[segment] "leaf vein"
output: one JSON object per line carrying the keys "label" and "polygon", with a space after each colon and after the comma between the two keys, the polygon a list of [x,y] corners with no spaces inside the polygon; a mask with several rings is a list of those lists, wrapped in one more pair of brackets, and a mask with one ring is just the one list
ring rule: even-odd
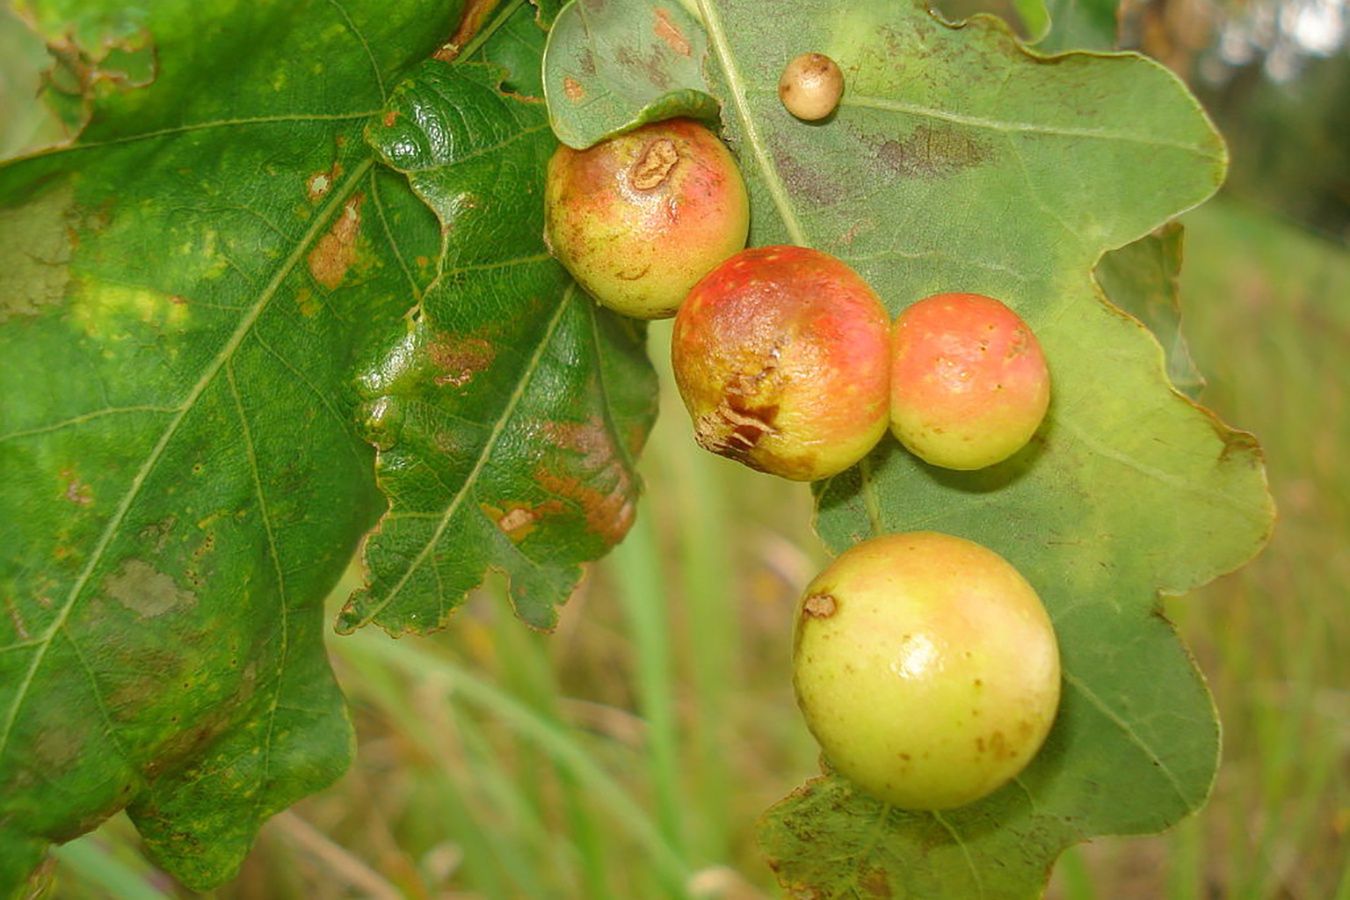
{"label": "leaf vein", "polygon": [[986,130],[1008,133],[1026,133],[1057,137],[1078,138],[1140,144],[1145,146],[1181,150],[1206,159],[1220,160],[1221,155],[1211,151],[1204,146],[1182,141],[1165,140],[1142,133],[1136,133],[1087,128],[1077,128],[1036,123],[1009,121],[962,114],[902,101],[870,96],[846,94],[840,105],[915,115]]}
{"label": "leaf vein", "polygon": [[111,739],[117,751],[124,761],[130,764],[130,757],[125,746],[113,725],[112,718],[97,682],[96,677],[83,652],[69,631],[63,627],[61,633],[66,638],[89,681],[91,693]]}
{"label": "leaf vein", "polygon": [[387,104],[388,96],[382,73],[369,43],[364,34],[357,26],[344,6],[337,0],[327,0],[335,8],[343,18],[348,29],[362,46],[371,64],[382,102]]}
{"label": "leaf vein", "polygon": [[1080,679],[1066,670],[1063,674],[1064,681],[1074,688],[1096,709],[1123,732],[1130,743],[1139,749],[1152,764],[1162,772],[1165,778],[1176,794],[1188,810],[1196,808],[1198,802],[1187,797],[1179,780],[1163,760],[1137,733],[1130,724],[1115,712]]}
{"label": "leaf vein", "polygon": [[[309,380],[306,375],[266,341],[255,325],[251,335],[261,348],[275,359],[286,369],[310,392],[341,427],[346,434],[351,432],[351,422],[333,404],[331,399]],[[361,457],[352,441],[343,442],[350,453],[359,461]]]}
{"label": "leaf vein", "polygon": [[139,405],[124,407],[111,407],[89,412],[47,425],[14,431],[0,436],[0,443],[19,439],[47,434],[86,423],[106,416],[139,413],[155,413],[168,414],[178,412],[180,407],[165,407],[150,405]]}
{"label": "leaf vein", "polygon": [[736,108],[736,113],[745,130],[746,142],[753,153],[765,180],[765,184],[793,243],[805,246],[808,242],[804,229],[798,218],[785,186],[774,165],[767,155],[754,118],[750,113],[745,88],[740,73],[733,60],[724,26],[709,0],[698,0],[698,6],[727,81],[727,87]]}
{"label": "leaf vein", "polygon": [[636,464],[614,420],[605,373],[604,359],[601,349],[601,339],[598,320],[600,313],[598,307],[591,305],[587,310],[591,323],[592,346],[601,401],[600,406],[607,430],[613,439],[624,465],[631,471],[636,471]]}
{"label": "leaf vein", "polygon": [[254,440],[235,376],[232,362],[226,361],[225,374],[239,419],[242,437],[259,506],[259,512],[266,536],[269,553],[277,582],[278,600],[278,623],[277,632],[279,644],[275,672],[275,684],[268,713],[268,722],[263,742],[262,776],[254,800],[255,815],[261,811],[263,801],[266,795],[265,788],[270,779],[270,766],[276,718],[289,650],[289,608],[285,578],[282,569],[273,525],[266,498]]}
{"label": "leaf vein", "polygon": [[373,169],[369,181],[369,190],[372,204],[375,209],[388,244],[393,254],[410,285],[413,297],[416,302],[420,303],[423,295],[423,290],[417,282],[391,229],[386,215],[385,206],[378,189],[379,180]]}
{"label": "leaf vein", "polygon": [[1264,521],[1264,513],[1261,508],[1247,505],[1225,493],[1207,487],[1207,483],[1199,483],[1195,480],[1180,477],[1142,462],[1096,439],[1075,423],[1069,415],[1063,415],[1056,419],[1056,426],[1071,434],[1089,449],[1140,474],[1167,485],[1172,489],[1208,499],[1245,517],[1257,521]]}
{"label": "leaf vein", "polygon": [[0,167],[2,168],[36,157],[46,157],[154,139],[167,136],[225,127],[334,121],[351,121],[371,118],[380,112],[379,110],[346,113],[322,114],[297,114],[233,118],[169,127],[133,135],[40,150],[7,160]]}
{"label": "leaf vein", "polygon": [[973,879],[980,898],[985,897],[985,890],[977,867],[967,844],[954,827],[942,816],[940,812],[935,810],[932,814],[934,818],[947,832],[960,849]]}

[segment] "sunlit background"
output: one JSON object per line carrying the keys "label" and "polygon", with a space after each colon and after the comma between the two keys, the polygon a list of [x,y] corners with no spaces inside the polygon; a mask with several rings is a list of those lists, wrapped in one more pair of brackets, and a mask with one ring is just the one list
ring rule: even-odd
{"label": "sunlit background", "polygon": [[[662,348],[669,324],[652,328],[653,355],[666,378],[665,411],[643,462],[647,491],[634,532],[612,556],[592,569],[551,637],[532,634],[511,619],[501,583],[490,580],[440,636],[394,642],[375,632],[330,641],[333,663],[352,705],[360,739],[359,761],[341,782],[267,824],[239,879],[217,897],[640,898],[683,895],[742,898],[778,895],[753,843],[753,823],[760,811],[817,771],[815,746],[799,720],[788,682],[790,616],[798,592],[826,558],[810,530],[808,490],[749,472],[696,450],[671,388]],[[1350,65],[1343,0],[1131,0],[1120,14],[1122,42],[1160,58],[1190,84],[1228,138],[1234,163],[1222,196],[1188,216],[1183,291],[1186,336],[1209,385],[1202,399],[1230,423],[1256,432],[1265,447],[1281,522],[1265,555],[1241,572],[1166,605],[1209,679],[1224,721],[1224,762],[1210,805],[1162,837],[1102,839],[1069,851],[1056,868],[1049,895],[1058,898],[1350,898],[1346,829],[1350,829],[1350,477],[1343,462],[1350,439]],[[57,850],[56,896],[148,898],[192,896],[144,860],[133,827],[120,815],[95,832]],[[10,156],[61,138],[61,127],[36,100],[46,53],[9,17],[0,19],[0,155]]]}

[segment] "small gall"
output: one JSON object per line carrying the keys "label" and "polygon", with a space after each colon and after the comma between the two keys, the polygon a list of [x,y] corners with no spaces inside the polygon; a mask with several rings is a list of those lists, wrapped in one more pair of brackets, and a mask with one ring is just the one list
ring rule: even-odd
{"label": "small gall", "polygon": [[844,85],[842,73],[837,64],[828,56],[813,52],[799,55],[791,60],[784,69],[779,81],[778,92],[783,105],[793,116],[805,121],[816,121],[826,118],[836,109],[841,97]]}

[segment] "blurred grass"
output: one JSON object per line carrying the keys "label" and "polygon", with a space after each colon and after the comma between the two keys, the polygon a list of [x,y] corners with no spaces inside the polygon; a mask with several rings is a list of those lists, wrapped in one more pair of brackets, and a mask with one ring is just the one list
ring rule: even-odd
{"label": "blurred grass", "polygon": [[[795,710],[788,681],[790,612],[798,592],[825,559],[809,530],[810,500],[806,489],[750,473],[696,449],[675,393],[665,384],[665,410],[642,464],[648,489],[635,530],[612,556],[592,568],[551,637],[530,633],[512,618],[500,580],[489,579],[444,634],[393,641],[375,632],[330,641],[334,664],[350,698],[361,741],[357,766],[341,783],[267,825],[239,880],[215,893],[220,897],[730,897],[776,896],[772,879],[752,842],[757,813],[815,771],[816,751]],[[1254,430],[1263,441],[1282,518],[1270,548],[1251,566],[1166,606],[1209,678],[1225,724],[1224,763],[1210,806],[1164,836],[1099,841],[1070,851],[1056,868],[1049,895],[1058,898],[1350,898],[1347,870],[1350,631],[1343,598],[1350,579],[1350,484],[1340,458],[1350,439],[1350,253],[1240,206],[1220,200],[1190,215],[1183,283],[1186,335],[1209,385],[1202,400],[1228,421]],[[123,817],[59,851],[59,897],[186,896],[139,858],[133,829]],[[666,378],[668,323],[652,328],[653,355]]]}

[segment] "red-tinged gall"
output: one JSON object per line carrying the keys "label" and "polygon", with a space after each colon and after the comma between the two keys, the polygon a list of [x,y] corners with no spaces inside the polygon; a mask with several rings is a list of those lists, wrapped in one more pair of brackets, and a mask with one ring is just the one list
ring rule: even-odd
{"label": "red-tinged gall", "polygon": [[889,355],[889,316],[870,286],[842,261],[813,249],[791,246],[770,246],[745,250],[722,263],[695,286],[676,315],[672,343],[672,361],[677,387],[693,421],[696,439],[702,447],[756,469],[793,480],[811,481],[837,474],[861,460],[885,433],[888,419]]}
{"label": "red-tinged gall", "polygon": [[816,121],[828,117],[837,107],[843,92],[844,84],[843,74],[836,63],[829,57],[819,53],[810,52],[801,54],[792,59],[783,70],[778,86],[779,97],[787,110],[794,116],[805,121]]}
{"label": "red-tinged gall", "polygon": [[[792,679],[798,703],[830,766],[868,794],[902,809],[935,810],[968,805],[1005,785],[1031,762],[1051,729],[1059,704],[1061,676],[1058,649],[1051,621],[1032,586],[1003,557],[972,541],[931,531],[887,535],[860,543],[843,553],[807,587],[795,621]],[[820,597],[830,597],[829,616],[819,614]]]}
{"label": "red-tinged gall", "polygon": [[691,287],[714,266],[745,246],[748,230],[748,197],[736,163],[724,144],[709,130],[689,119],[674,119],[644,126],[581,151],[561,145],[550,160],[546,179],[545,235],[550,249],[586,291],[601,304],[623,314],[646,320],[672,316]]}
{"label": "red-tinged gall", "polygon": [[1028,325],[1015,312],[996,299],[979,294],[951,293],[930,296],[908,307],[897,319],[892,334],[891,428],[903,445],[932,465],[959,470],[979,469],[1003,461],[1025,446],[1043,421],[1050,401],[1050,375],[1042,348]]}

